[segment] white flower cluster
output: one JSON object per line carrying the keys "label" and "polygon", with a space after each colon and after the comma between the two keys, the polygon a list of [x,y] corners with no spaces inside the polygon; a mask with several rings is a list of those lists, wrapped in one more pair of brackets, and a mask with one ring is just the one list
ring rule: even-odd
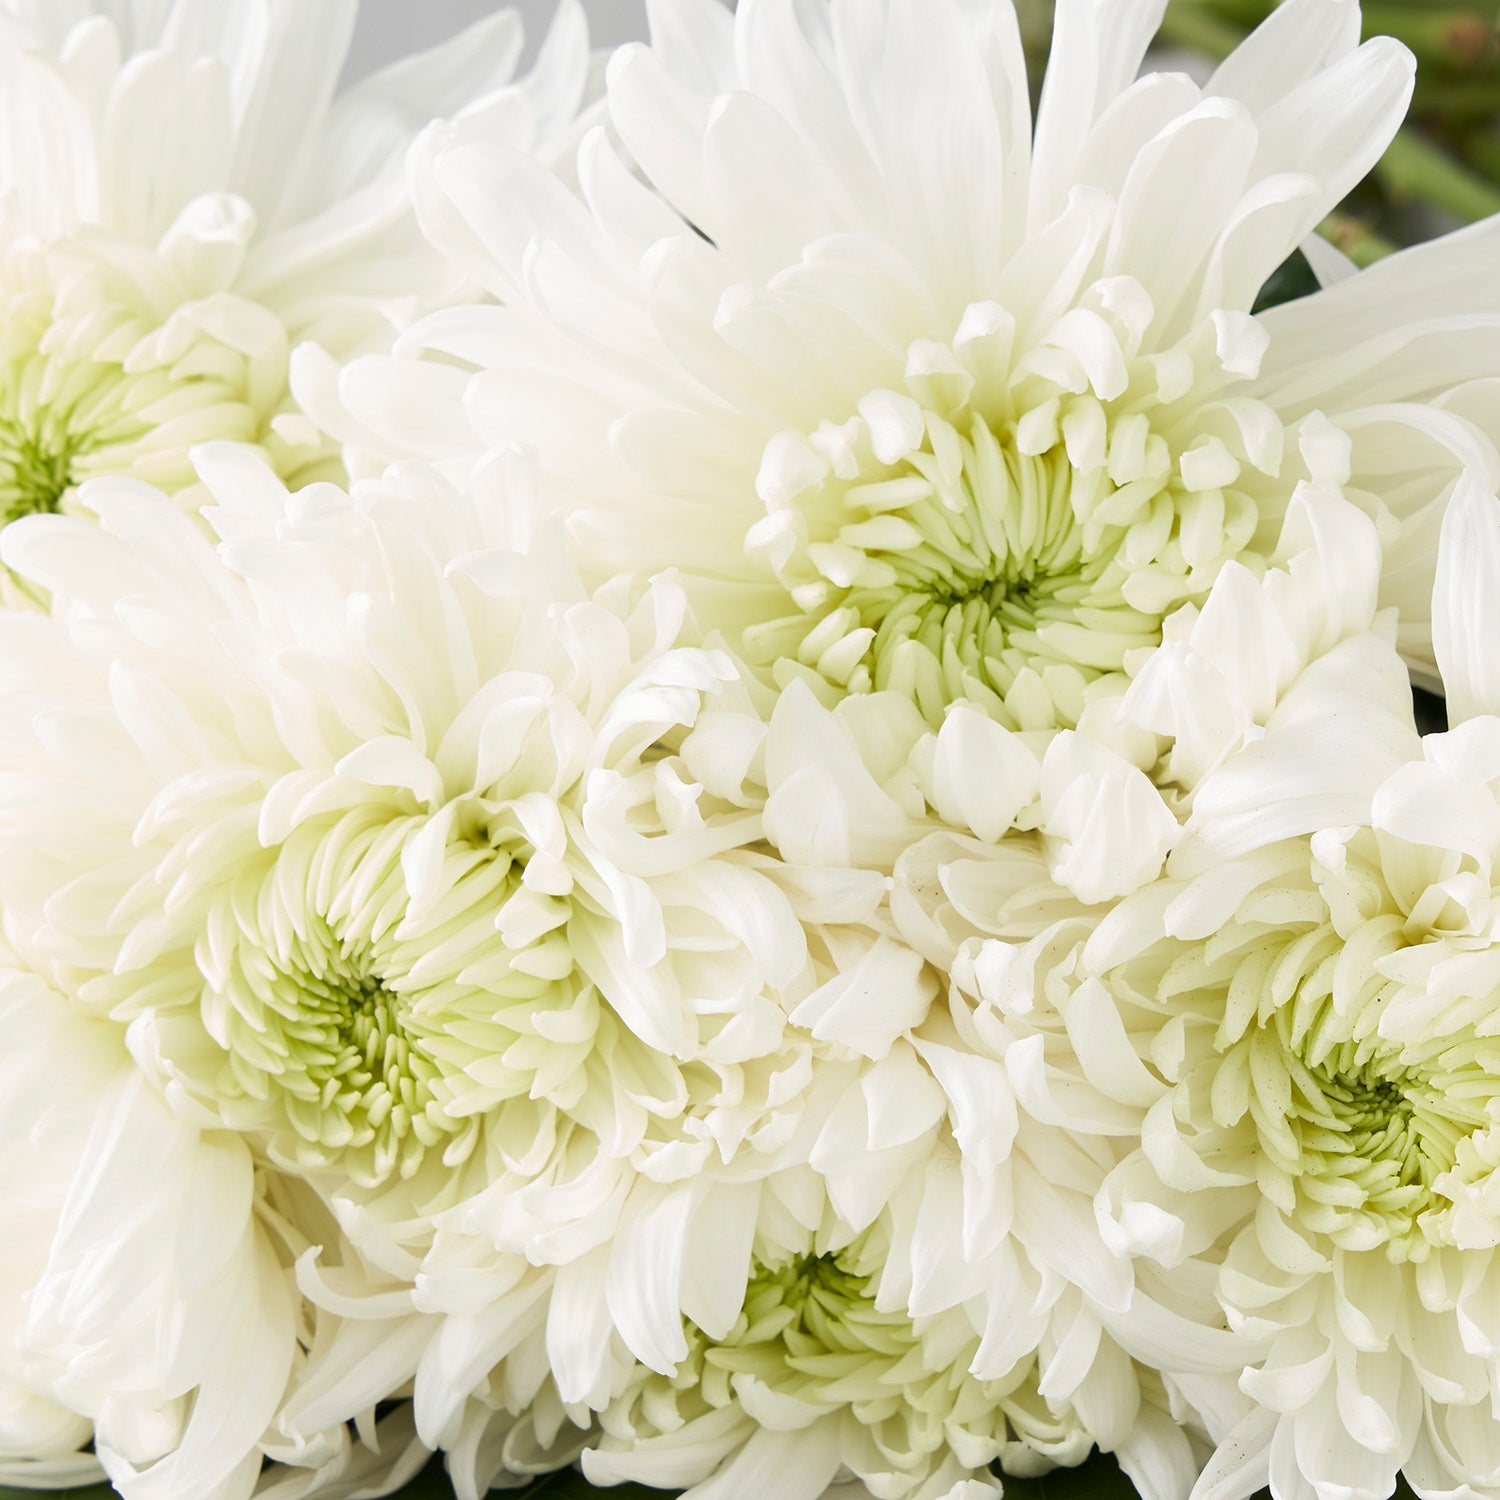
{"label": "white flower cluster", "polygon": [[[0,0],[0,1030],[0,1483],[50,1489],[107,1478],[126,1500],[353,1500],[395,1491],[440,1451],[460,1500],[567,1467],[706,1500],[814,1500],[846,1480],[881,1500],[985,1500],[1019,1477],[1111,1452],[1146,1500],[1385,1500],[1401,1475],[1422,1500],[1500,1500],[1500,221],[1353,271],[1311,235],[1383,153],[1411,96],[1412,58],[1362,34],[1357,0],[1290,0],[1206,82],[1140,70],[1165,0],[1063,0],[1036,120],[1012,0],[651,0],[652,40],[599,61],[569,0],[528,74],[509,14],[334,97],[358,0]],[[1263,283],[1302,244],[1329,286],[1257,314]],[[1419,734],[1411,676],[1446,688],[1450,730]]]}

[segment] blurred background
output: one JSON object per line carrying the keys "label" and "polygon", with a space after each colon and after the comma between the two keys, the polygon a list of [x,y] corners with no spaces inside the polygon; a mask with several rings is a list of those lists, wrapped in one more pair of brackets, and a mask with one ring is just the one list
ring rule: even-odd
{"label": "blurred background", "polygon": [[[385,63],[438,42],[501,7],[505,0],[363,0],[358,30],[346,71],[346,81],[353,81]],[[646,36],[645,0],[583,0],[597,45],[610,46]],[[530,51],[534,52],[557,6],[557,0],[509,0],[525,17]]]}

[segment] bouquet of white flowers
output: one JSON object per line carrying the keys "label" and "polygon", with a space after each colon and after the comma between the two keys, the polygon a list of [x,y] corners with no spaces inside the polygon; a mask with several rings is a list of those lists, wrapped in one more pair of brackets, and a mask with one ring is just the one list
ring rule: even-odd
{"label": "bouquet of white flowers", "polygon": [[[530,65],[508,13],[339,94],[358,0],[0,0],[0,1487],[111,1484],[125,1500],[349,1500],[396,1493],[439,1454],[460,1500],[563,1472],[708,1500],[819,1500],[832,1485],[883,1500],[971,1500],[1105,1452],[1146,1500],[1384,1500],[1403,1479],[1422,1500],[1498,1500],[1500,1481],[1500,217],[1357,268],[1317,230],[1384,155],[1413,95],[1412,52],[1362,32],[1357,0],[1287,0],[1212,72],[1146,61],[1166,0],[1061,0],[1038,106],[1014,0],[650,0],[651,41],[599,57],[569,0]],[[1322,287],[1267,308],[1262,289],[1299,253]],[[1412,682],[1447,694],[1446,732],[1418,727]]]}

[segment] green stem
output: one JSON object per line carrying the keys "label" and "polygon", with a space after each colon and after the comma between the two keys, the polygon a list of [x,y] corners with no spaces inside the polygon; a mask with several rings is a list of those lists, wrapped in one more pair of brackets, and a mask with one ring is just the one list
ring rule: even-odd
{"label": "green stem", "polygon": [[1393,198],[1423,201],[1448,211],[1468,223],[1500,213],[1500,189],[1436,146],[1408,129],[1401,130],[1376,169],[1376,175]]}

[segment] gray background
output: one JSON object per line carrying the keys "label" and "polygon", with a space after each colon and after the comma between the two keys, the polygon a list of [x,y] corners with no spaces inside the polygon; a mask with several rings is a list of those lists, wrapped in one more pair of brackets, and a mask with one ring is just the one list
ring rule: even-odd
{"label": "gray background", "polygon": [[[461,30],[464,26],[509,4],[520,11],[527,25],[529,51],[533,52],[556,9],[557,0],[362,0],[359,26],[345,72],[346,81],[355,80],[387,62],[433,44]],[[645,0],[583,0],[595,45],[603,47],[646,37]]]}

